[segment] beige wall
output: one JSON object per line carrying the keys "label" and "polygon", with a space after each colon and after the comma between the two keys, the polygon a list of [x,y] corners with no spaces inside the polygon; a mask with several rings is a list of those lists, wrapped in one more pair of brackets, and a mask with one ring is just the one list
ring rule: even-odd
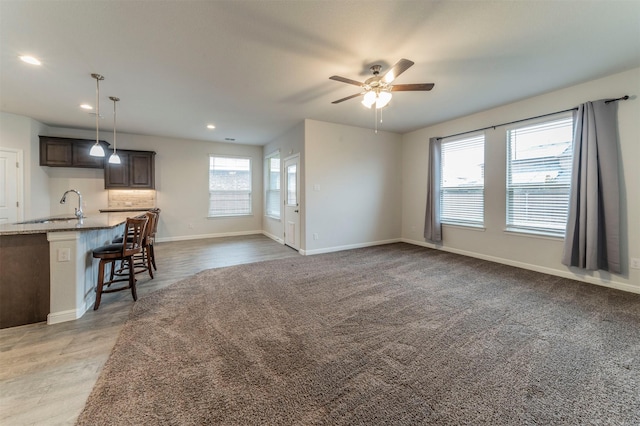
{"label": "beige wall", "polygon": [[48,216],[50,212],[50,201],[48,183],[48,177],[43,168],[39,166],[39,142],[38,135],[46,131],[46,126],[30,118],[12,114],[0,112],[0,147],[22,152],[23,162],[22,166],[23,180],[21,199],[23,206],[22,215],[24,220]]}
{"label": "beige wall", "polygon": [[[504,127],[486,131],[485,154],[486,179],[485,184],[485,213],[486,229],[480,230],[450,226],[443,226],[443,249],[553,274],[611,286],[640,293],[640,270],[629,269],[629,257],[640,257],[640,146],[640,103],[634,95],[631,100],[619,102],[619,125],[621,169],[622,252],[624,273],[618,276],[604,272],[586,272],[573,268],[568,268],[560,263],[563,244],[561,239],[529,236],[505,232],[505,134]],[[430,246],[423,237],[426,196],[428,153],[428,139],[457,133],[570,108],[587,101],[640,93],[640,68],[578,85],[436,125],[403,135],[402,238],[406,241]]]}
{"label": "beige wall", "polygon": [[305,120],[305,160],[304,165],[305,187],[305,215],[306,225],[304,229],[305,240],[304,253],[313,254],[388,242],[398,240],[401,227],[401,178],[402,140],[399,134],[381,131],[376,134],[373,130],[311,120]]}

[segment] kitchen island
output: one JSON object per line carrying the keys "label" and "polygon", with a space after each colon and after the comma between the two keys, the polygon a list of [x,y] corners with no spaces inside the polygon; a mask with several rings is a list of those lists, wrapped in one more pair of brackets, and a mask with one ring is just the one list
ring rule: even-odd
{"label": "kitchen island", "polygon": [[123,224],[128,216],[136,215],[129,212],[103,214],[97,213],[79,220],[72,216],[57,216],[13,224],[0,224],[0,328],[9,327],[43,321],[52,324],[80,318],[94,303],[97,278],[98,261],[93,259],[92,249],[110,243],[113,238],[122,233]]}

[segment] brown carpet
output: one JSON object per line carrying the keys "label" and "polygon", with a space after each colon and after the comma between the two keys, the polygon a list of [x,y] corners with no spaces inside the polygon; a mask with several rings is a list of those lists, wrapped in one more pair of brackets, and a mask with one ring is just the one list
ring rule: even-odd
{"label": "brown carpet", "polygon": [[640,425],[640,296],[466,257],[405,244],[392,245],[208,270],[137,301],[77,424],[84,425],[217,425],[404,425],[427,424],[450,425],[557,424]]}

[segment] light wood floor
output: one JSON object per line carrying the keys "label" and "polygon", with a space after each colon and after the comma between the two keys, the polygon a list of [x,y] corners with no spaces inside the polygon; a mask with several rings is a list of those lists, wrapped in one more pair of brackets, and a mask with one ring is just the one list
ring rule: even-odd
{"label": "light wood floor", "polygon": [[[42,323],[0,330],[0,425],[61,425],[74,424],[107,359],[126,320],[133,301],[129,291],[103,295],[99,311],[90,310],[79,320],[53,325]],[[156,243],[156,257],[159,268],[152,281],[145,273],[138,276],[138,297],[142,298],[151,293],[202,270],[245,263],[299,256],[297,252],[262,235],[245,236],[163,243]]]}

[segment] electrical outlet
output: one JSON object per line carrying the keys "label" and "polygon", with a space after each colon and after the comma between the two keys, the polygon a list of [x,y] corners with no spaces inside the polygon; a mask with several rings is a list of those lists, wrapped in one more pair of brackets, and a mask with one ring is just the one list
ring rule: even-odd
{"label": "electrical outlet", "polygon": [[57,250],[57,258],[58,262],[69,262],[70,260],[70,248],[60,248],[58,249]]}
{"label": "electrical outlet", "polygon": [[319,238],[319,237],[318,233],[313,233],[313,238],[314,240],[318,240]]}
{"label": "electrical outlet", "polygon": [[193,229],[194,227],[193,223],[189,223],[188,226],[189,229]]}
{"label": "electrical outlet", "polygon": [[631,258],[630,261],[630,268],[635,269],[640,269],[640,258]]}

